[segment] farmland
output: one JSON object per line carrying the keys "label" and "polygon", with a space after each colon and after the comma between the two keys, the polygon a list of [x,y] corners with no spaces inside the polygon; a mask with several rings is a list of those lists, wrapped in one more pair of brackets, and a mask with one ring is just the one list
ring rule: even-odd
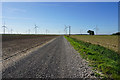
{"label": "farmland", "polygon": [[80,55],[90,63],[90,66],[92,66],[96,73],[96,76],[101,76],[105,78],[111,78],[113,79],[120,78],[120,72],[119,74],[120,69],[119,64],[120,66],[120,55],[118,54],[114,51],[106,48],[99,45],[92,44],[87,42],[82,41],[74,38],[68,37],[65,36],[65,37],[71,44],[74,48],[75,49],[80,53]]}
{"label": "farmland", "polygon": [[73,38],[84,41],[84,42],[88,42],[94,44],[100,45],[104,47],[108,48],[117,52],[118,50],[118,36],[108,35],[97,35],[93,36],[85,35],[72,35],[74,36],[70,36]]}
{"label": "farmland", "polygon": [[57,36],[51,35],[2,35],[2,55],[3,59],[5,59],[17,53],[21,53],[23,51],[28,50],[35,47],[45,43],[46,42],[56,37]]}
{"label": "farmland", "polygon": [[[36,76],[39,77],[43,76],[42,72],[43,73],[46,73],[44,74],[45,78],[49,73],[49,75],[53,74],[54,78],[59,72],[66,74],[64,77],[68,77],[66,75],[69,75],[70,76],[75,74],[76,76],[90,78],[94,78],[99,77],[116,79],[114,78],[120,78],[119,75],[120,68],[119,65],[120,56],[114,51],[104,47],[100,46],[102,43],[103,42],[99,40],[102,39],[109,43],[110,44],[111,42],[109,41],[114,41],[114,45],[116,40],[118,39],[117,36],[89,36],[85,35],[81,36],[76,36],[66,37],[54,35],[3,35],[2,40],[2,49],[3,55],[2,55],[4,60],[3,63],[4,66],[3,71],[3,77],[16,77],[18,78],[23,77],[23,78],[27,77],[31,77],[35,78]],[[50,41],[50,40],[51,40],[54,39],[54,40],[42,47],[36,49],[35,51],[29,52],[32,49],[37,47],[38,46]],[[19,56],[19,55],[14,56],[17,52],[17,54],[21,53],[26,54],[27,50],[28,52],[28,53],[24,58],[24,55],[20,57]],[[96,43],[93,41],[94,43],[91,44],[90,39],[91,37],[95,39],[98,39]],[[81,40],[83,39],[88,39],[85,41]],[[62,72],[62,69],[67,70]],[[56,76],[61,76],[61,74]],[[116,47],[117,47],[117,43],[116,42]],[[94,45],[96,44],[100,44],[98,45]],[[27,67],[31,66],[30,67],[30,68]],[[39,75],[39,76],[37,75],[38,73]],[[108,37],[110,38],[105,38]],[[11,57],[13,58],[8,58]],[[65,73],[68,72],[67,74]],[[70,44],[71,42],[71,46]],[[46,65],[47,63],[47,67]]]}

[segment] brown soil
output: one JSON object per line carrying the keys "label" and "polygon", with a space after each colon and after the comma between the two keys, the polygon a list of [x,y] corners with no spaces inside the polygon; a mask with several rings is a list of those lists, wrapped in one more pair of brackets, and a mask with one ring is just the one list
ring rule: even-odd
{"label": "brown soil", "polygon": [[50,36],[45,35],[47,36],[43,35],[3,35],[2,38],[2,55],[3,59],[6,59],[20,53],[30,49],[34,47],[36,47],[54,38],[58,36],[52,36],[48,35]]}

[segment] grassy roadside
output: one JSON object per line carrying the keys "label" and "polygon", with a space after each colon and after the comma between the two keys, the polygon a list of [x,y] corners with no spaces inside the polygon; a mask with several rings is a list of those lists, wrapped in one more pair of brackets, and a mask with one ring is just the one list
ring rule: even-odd
{"label": "grassy roadside", "polygon": [[[98,71],[102,73],[102,75],[103,73],[105,78],[120,79],[120,55],[115,52],[111,50],[106,48],[99,45],[96,45],[89,43],[81,41],[78,40],[70,37],[66,37],[65,35],[65,37],[78,52],[79,52],[82,57],[88,61],[89,61],[91,67],[92,65],[93,69]],[[95,74],[98,76],[100,76],[100,74],[98,73]]]}

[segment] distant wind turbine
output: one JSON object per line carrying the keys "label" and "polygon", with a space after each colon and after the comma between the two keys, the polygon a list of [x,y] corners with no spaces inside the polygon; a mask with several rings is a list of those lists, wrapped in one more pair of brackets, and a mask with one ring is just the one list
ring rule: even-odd
{"label": "distant wind turbine", "polygon": [[48,32],[48,29],[46,29],[46,36]]}
{"label": "distant wind turbine", "polygon": [[13,30],[14,29],[11,29],[11,35]]}
{"label": "distant wind turbine", "polygon": [[64,30],[66,33],[67,36],[67,28],[68,28],[65,24],[65,29]]}
{"label": "distant wind turbine", "polygon": [[96,36],[98,33],[99,27],[98,29],[97,24],[95,28],[94,28],[96,31]]}
{"label": "distant wind turbine", "polygon": [[31,30],[29,28],[28,33],[29,35],[31,31]]}
{"label": "distant wind turbine", "polygon": [[5,34],[5,29],[7,28],[5,24],[5,21],[3,27],[2,25],[3,29],[3,34]]}
{"label": "distant wind turbine", "polygon": [[37,30],[38,26],[36,26],[36,23],[34,29],[35,27],[35,34],[37,34]]}

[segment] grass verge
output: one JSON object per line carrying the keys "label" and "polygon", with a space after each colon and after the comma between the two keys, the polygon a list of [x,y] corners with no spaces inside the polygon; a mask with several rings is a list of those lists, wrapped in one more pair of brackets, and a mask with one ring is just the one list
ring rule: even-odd
{"label": "grass verge", "polygon": [[[98,71],[102,73],[104,77],[104,78],[119,79],[120,79],[120,55],[115,52],[111,50],[106,48],[99,45],[97,45],[85,42],[69,37],[66,37],[65,35],[65,37],[71,44],[80,54],[82,57],[88,61],[89,61],[91,67],[92,65],[93,69]],[[96,74],[99,75],[99,74],[100,73]]]}

